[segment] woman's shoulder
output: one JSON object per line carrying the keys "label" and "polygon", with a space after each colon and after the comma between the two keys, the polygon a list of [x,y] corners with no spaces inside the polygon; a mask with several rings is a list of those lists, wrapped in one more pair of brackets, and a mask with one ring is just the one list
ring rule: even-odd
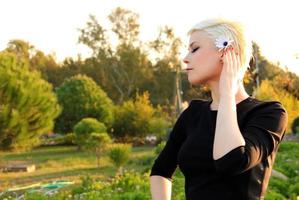
{"label": "woman's shoulder", "polygon": [[288,115],[287,111],[280,101],[276,100],[262,100],[254,98],[252,98],[252,99],[243,109],[239,111],[240,113],[240,117],[244,118],[247,122],[249,120],[258,121],[258,123],[264,123],[285,124],[287,123]]}
{"label": "woman's shoulder", "polygon": [[[251,96],[245,100],[238,105],[237,107],[238,112],[243,113],[251,113],[270,112],[287,112],[285,108],[280,101],[276,100],[262,100]],[[202,99],[198,98],[200,99],[193,99],[189,101],[189,106],[187,107],[189,110],[202,108],[201,107],[204,105],[208,104],[212,101],[210,100]]]}
{"label": "woman's shoulder", "polygon": [[282,103],[280,101],[276,100],[262,100],[255,98],[251,97],[252,106],[252,110],[255,111],[281,111],[286,112],[286,110]]}
{"label": "woman's shoulder", "polygon": [[[268,111],[281,111],[286,112],[286,110],[285,108],[280,101],[276,100],[262,100],[251,96],[248,98],[240,104],[238,106],[238,110],[241,112],[245,112],[249,111],[253,112]],[[209,100],[197,98],[198,99],[191,99],[188,103],[187,109],[189,110],[192,109],[197,109],[201,107],[206,104],[208,104],[212,101],[210,100]]]}

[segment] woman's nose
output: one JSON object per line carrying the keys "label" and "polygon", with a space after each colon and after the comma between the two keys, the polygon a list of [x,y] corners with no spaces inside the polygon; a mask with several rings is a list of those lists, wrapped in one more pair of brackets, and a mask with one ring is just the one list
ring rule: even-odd
{"label": "woman's nose", "polygon": [[186,59],[186,56],[183,60],[184,63],[187,64],[190,62]]}

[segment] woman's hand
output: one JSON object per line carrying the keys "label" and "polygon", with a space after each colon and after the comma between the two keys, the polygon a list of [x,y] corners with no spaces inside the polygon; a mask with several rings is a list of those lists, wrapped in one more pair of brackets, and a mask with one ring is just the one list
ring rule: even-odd
{"label": "woman's hand", "polygon": [[232,46],[224,50],[222,58],[223,64],[223,66],[219,82],[219,90],[220,96],[227,95],[235,97],[239,87],[239,82],[242,81],[242,77],[240,77],[240,72],[241,67],[240,62],[240,58],[233,48]]}

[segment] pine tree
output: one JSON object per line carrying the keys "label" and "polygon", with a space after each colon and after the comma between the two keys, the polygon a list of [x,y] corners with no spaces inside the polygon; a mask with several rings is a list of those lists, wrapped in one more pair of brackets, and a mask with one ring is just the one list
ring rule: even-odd
{"label": "pine tree", "polygon": [[54,120],[59,114],[61,110],[55,94],[52,90],[52,85],[42,79],[39,72],[29,70],[28,60],[17,56],[16,54],[7,52],[1,52],[0,55],[0,148],[4,150],[22,150],[27,149],[40,144],[40,136],[45,133],[50,132],[54,126]]}

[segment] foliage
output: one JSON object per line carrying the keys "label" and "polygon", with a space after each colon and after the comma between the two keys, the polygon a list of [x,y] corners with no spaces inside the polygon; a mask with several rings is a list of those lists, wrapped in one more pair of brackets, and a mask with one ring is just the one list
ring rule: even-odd
{"label": "foliage", "polygon": [[86,180],[79,187],[73,190],[73,197],[77,197],[81,196],[84,199],[95,199],[104,200],[108,198],[112,200],[150,200],[151,196],[150,195],[149,189],[148,174],[139,174],[133,170],[128,171],[124,171],[123,175],[116,176],[109,182],[97,181],[90,178],[84,178],[81,180]]}
{"label": "foliage", "polygon": [[97,159],[97,165],[99,169],[100,163],[99,164],[100,157],[101,155],[106,148],[107,148],[108,144],[112,142],[111,138],[110,137],[107,133],[103,132],[101,133],[91,133],[87,140],[84,147],[96,155]]}
{"label": "foliage", "polygon": [[136,100],[130,100],[121,105],[115,107],[115,120],[113,126],[114,131],[113,132],[114,137],[124,142],[132,142],[133,138],[138,138],[143,139],[147,135],[155,135],[159,140],[165,136],[170,125],[169,118],[159,105],[155,108],[151,105],[149,98],[149,92],[145,92],[141,95],[137,94]]}
{"label": "foliage", "polygon": [[280,144],[278,152],[275,161],[274,165],[274,169],[282,173],[288,177],[288,180],[283,180],[275,177],[271,177],[268,188],[267,192],[266,199],[270,200],[275,199],[286,199],[288,198],[292,200],[296,200],[295,197],[299,195],[298,185],[299,181],[299,161],[298,163],[299,157],[299,144],[297,143],[284,141]]}
{"label": "foliage", "polygon": [[151,133],[157,137],[157,141],[161,141],[167,135],[169,127],[170,127],[171,123],[164,118],[160,117],[161,118],[155,117],[153,117],[150,122],[150,133]]}
{"label": "foliage", "polygon": [[[105,200],[108,198],[112,200],[117,200],[140,199],[144,200],[151,199],[150,193],[149,176],[149,169],[144,173],[135,172],[134,170],[130,171],[125,170],[122,175],[118,174],[108,181],[101,180],[88,175],[81,177],[81,184],[72,188],[61,191],[61,190],[50,198],[44,194],[36,193],[28,194],[29,199],[55,199],[59,200],[70,199],[101,199]],[[285,174],[289,177],[288,180],[283,180],[275,177],[271,177],[265,199],[269,200],[284,199],[296,200],[296,196],[299,196],[298,186],[299,180],[298,171],[299,165],[298,167],[299,144],[297,143],[284,141],[280,145],[274,166],[275,170],[279,171]],[[184,187],[184,176],[178,167],[174,174],[172,190],[172,200],[185,200]],[[163,146],[161,142],[161,148]]]}
{"label": "foliage", "polygon": [[283,106],[286,110],[288,115],[288,123],[286,131],[287,133],[291,132],[291,125],[295,118],[298,117],[299,104],[299,100],[298,100],[293,96],[289,93],[286,92],[282,90],[280,90],[274,87],[272,81],[266,80],[264,80],[261,84],[261,86],[257,89],[256,94],[256,98],[261,100],[268,101],[276,100],[282,103]]}
{"label": "foliage", "polygon": [[76,136],[76,143],[80,148],[89,146],[90,138],[92,133],[106,133],[107,131],[106,125],[100,122],[96,119],[92,118],[84,118],[74,126],[74,132]]}
{"label": "foliage", "polygon": [[291,126],[292,129],[292,132],[295,134],[299,134],[299,116],[296,118],[295,118],[292,124],[292,128]]}
{"label": "foliage", "polygon": [[79,42],[89,47],[92,52],[92,57],[88,59],[88,64],[92,71],[87,72],[88,75],[92,77],[110,94],[112,99],[119,104],[123,103],[133,97],[134,93],[140,90],[144,91],[144,85],[150,83],[153,75],[150,61],[147,54],[138,39],[139,30],[138,15],[133,12],[132,11],[116,7],[108,17],[111,23],[113,33],[115,33],[119,40],[119,43],[114,50],[108,40],[107,31],[97,20],[96,17],[91,15],[89,20],[87,23],[85,28],[78,30],[80,31]]}
{"label": "foliage", "polygon": [[24,150],[40,144],[40,136],[45,133],[52,131],[54,124],[54,120],[59,114],[61,110],[56,97],[52,90],[52,86],[47,82],[42,79],[39,73],[29,70],[27,61],[18,57],[12,53],[2,52],[0,55],[0,122],[0,148],[8,150]]}
{"label": "foliage", "polygon": [[162,141],[155,147],[154,152],[157,157],[161,152],[165,146],[166,145],[166,141]]}
{"label": "foliage", "polygon": [[154,113],[154,109],[149,101],[149,95],[147,92],[140,96],[138,94],[135,101],[130,100],[126,102],[122,105],[115,108],[115,120],[113,126],[114,131],[113,134],[116,138],[127,138],[137,136],[142,137],[148,134],[150,129],[150,121],[152,118]]}
{"label": "foliage", "polygon": [[108,151],[108,155],[110,159],[114,165],[118,170],[117,174],[121,174],[123,173],[122,168],[123,165],[129,160],[132,146],[133,145],[129,144],[115,143],[110,145]]}
{"label": "foliage", "polygon": [[63,111],[57,120],[55,128],[59,132],[66,133],[71,132],[75,124],[79,122],[81,119],[89,117],[94,118],[104,123],[108,128],[112,124],[113,118],[113,103],[107,95],[93,80],[88,77],[84,75],[78,75],[64,81],[64,82],[56,91],[59,101],[60,105],[63,107]]}

